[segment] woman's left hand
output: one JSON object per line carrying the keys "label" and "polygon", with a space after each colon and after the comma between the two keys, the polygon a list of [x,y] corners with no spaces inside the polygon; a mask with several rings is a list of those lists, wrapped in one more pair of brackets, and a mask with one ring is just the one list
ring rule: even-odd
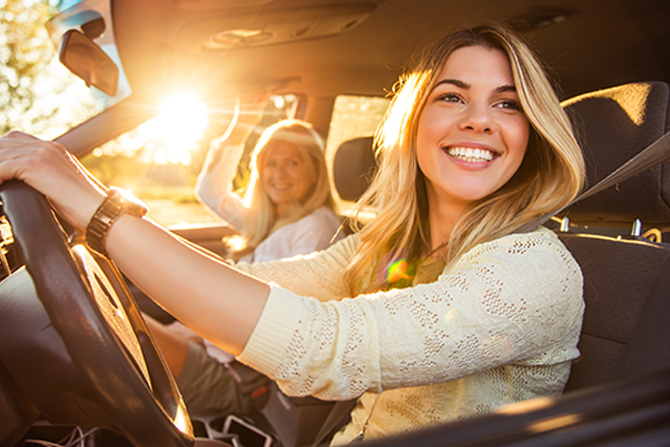
{"label": "woman's left hand", "polygon": [[57,211],[68,223],[81,230],[85,229],[92,216],[106,194],[106,188],[91,175],[61,144],[43,140],[18,131],[13,131],[0,138],[0,183],[13,179],[21,180],[46,196]]}

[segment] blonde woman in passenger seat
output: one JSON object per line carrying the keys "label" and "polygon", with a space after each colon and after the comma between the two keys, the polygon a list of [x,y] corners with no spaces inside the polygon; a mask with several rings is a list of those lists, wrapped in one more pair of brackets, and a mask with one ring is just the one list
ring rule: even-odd
{"label": "blonde woman in passenger seat", "polygon": [[[252,110],[242,115],[237,107],[235,117],[228,131],[221,137],[212,141],[209,151],[196,185],[196,196],[202,204],[239,230],[243,238],[244,246],[231,249],[231,256],[238,261],[265,262],[309,253],[327,248],[333,242],[342,239],[343,233],[339,231],[340,221],[335,212],[325,160],[323,140],[308,122],[293,119],[283,120],[268,127],[261,135],[251,155],[251,177],[244,199],[232,190],[232,184],[247,140],[261,117],[261,112]],[[243,369],[230,354],[197,336],[177,322],[164,326],[145,314],[146,320],[179,386],[188,408],[193,415],[205,417],[220,416],[229,414],[248,415],[260,409],[267,398],[269,380],[254,371],[247,371],[245,383],[239,383],[239,374],[231,373],[231,369]],[[264,105],[264,100],[253,103],[257,108]]]}
{"label": "blonde woman in passenger seat", "polygon": [[[349,423],[334,436],[332,445],[376,438],[494,411],[498,406],[540,396],[559,396],[569,376],[571,362],[579,356],[577,347],[583,315],[582,276],[578,264],[555,234],[544,227],[525,229],[537,218],[565,206],[577,195],[584,181],[584,162],[570,123],[539,60],[520,37],[499,24],[462,28],[433,42],[418,54],[394,90],[394,97],[377,137],[379,169],[360,206],[375,206],[378,216],[355,234],[310,257],[232,266],[212,259],[184,245],[147,220],[124,213],[109,229],[104,245],[111,258],[141,288],[199,334],[236,355],[240,361],[270,376],[287,395],[311,395],[328,400],[358,399]],[[106,194],[62,154],[62,148],[17,133],[0,140],[0,179],[19,178],[48,195],[57,210],[78,229],[85,229]]]}
{"label": "blonde woman in passenger seat", "polygon": [[308,253],[326,248],[334,241],[341,239],[343,235],[339,232],[340,220],[336,215],[325,161],[323,141],[310,124],[304,121],[292,119],[283,120],[268,127],[261,135],[252,153],[250,165],[251,171],[249,184],[243,197],[232,191],[233,181],[244,150],[244,145],[258,119],[257,113],[244,114],[232,123],[232,129],[220,138],[213,141],[196,185],[196,196],[203,205],[235,227],[243,237],[244,245],[233,250],[234,260],[248,262],[263,262]]}

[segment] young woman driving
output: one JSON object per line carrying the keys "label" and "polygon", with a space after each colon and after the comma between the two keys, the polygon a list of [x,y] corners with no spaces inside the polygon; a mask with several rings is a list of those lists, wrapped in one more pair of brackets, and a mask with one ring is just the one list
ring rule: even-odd
{"label": "young woman driving", "polygon": [[[555,235],[545,228],[520,231],[536,218],[567,205],[583,185],[584,164],[570,124],[538,59],[521,39],[498,24],[458,30],[427,47],[401,79],[377,138],[380,169],[362,204],[376,206],[378,216],[356,234],[319,253],[298,259],[232,266],[194,250],[148,220],[125,213],[108,230],[103,245],[109,255],[136,284],[190,328],[277,381],[287,395],[315,395],[324,399],[359,399],[349,424],[334,436],[334,445],[387,435],[487,412],[502,404],[561,393],[577,351],[583,311],[582,276],[577,263]],[[107,194],[59,145],[12,132],[0,141],[0,179],[20,179],[47,195],[58,212],[83,231]]]}

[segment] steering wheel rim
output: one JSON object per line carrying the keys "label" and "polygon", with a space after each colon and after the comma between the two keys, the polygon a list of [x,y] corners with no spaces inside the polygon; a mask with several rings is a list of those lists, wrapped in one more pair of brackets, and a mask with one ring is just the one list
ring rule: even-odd
{"label": "steering wheel rim", "polygon": [[[193,431],[185,405],[177,387],[121,276],[112,262],[87,250],[84,246],[71,247],[46,198],[23,182],[11,181],[0,186],[0,200],[5,214],[11,225],[16,250],[32,279],[38,296],[53,326],[60,336],[73,363],[81,376],[95,392],[113,427],[138,446],[189,446],[193,444]],[[126,329],[110,328],[109,310],[99,308],[106,301],[111,302],[114,319],[125,321]],[[131,355],[130,351],[141,352],[141,359]],[[146,364],[146,375],[141,365],[142,361]],[[128,332],[127,327],[132,328],[132,336]]]}

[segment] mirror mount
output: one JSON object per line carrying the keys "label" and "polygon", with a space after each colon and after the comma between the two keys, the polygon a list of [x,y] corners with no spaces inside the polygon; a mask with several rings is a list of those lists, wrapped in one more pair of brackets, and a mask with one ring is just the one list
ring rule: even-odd
{"label": "mirror mount", "polygon": [[104,32],[106,27],[104,19],[102,17],[98,17],[81,24],[81,30],[85,36],[92,40],[96,39],[101,36]]}

